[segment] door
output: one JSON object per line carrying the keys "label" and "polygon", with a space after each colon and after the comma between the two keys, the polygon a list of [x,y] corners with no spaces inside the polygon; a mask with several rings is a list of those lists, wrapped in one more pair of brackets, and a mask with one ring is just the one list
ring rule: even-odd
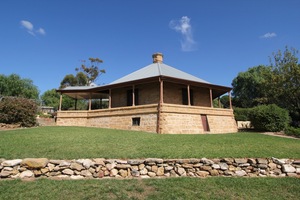
{"label": "door", "polygon": [[201,115],[202,124],[204,131],[205,132],[209,132],[210,131],[209,128],[207,117],[207,115]]}

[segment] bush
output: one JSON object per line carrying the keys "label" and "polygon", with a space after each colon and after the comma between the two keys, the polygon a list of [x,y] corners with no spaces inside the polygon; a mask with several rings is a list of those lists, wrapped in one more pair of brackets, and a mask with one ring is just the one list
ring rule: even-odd
{"label": "bush", "polygon": [[276,132],[283,131],[288,125],[290,121],[290,119],[289,114],[287,110],[281,108],[274,104],[270,105],[263,105],[255,107],[251,110],[250,115],[249,115],[251,123],[254,127],[256,130],[263,131],[267,131]]}
{"label": "bush", "polygon": [[252,109],[253,108],[234,108],[234,112],[235,120],[238,121],[250,121],[250,120],[249,116]]}
{"label": "bush", "polygon": [[27,127],[31,127],[35,125],[36,125],[36,123],[37,105],[35,101],[24,98],[12,97],[4,97],[0,102],[0,123],[13,124],[19,124],[22,126]]}
{"label": "bush", "polygon": [[287,127],[284,132],[285,132],[286,135],[295,136],[300,138],[300,128],[288,127]]}

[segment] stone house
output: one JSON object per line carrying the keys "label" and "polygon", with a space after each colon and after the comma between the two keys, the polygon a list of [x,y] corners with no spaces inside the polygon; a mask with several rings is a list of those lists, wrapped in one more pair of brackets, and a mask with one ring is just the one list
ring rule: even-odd
{"label": "stone house", "polygon": [[[57,116],[57,125],[64,126],[82,126],[144,131],[165,134],[192,134],[237,132],[237,126],[234,117],[230,97],[229,101],[230,108],[214,108],[213,104],[213,100],[227,93],[230,95],[231,88],[212,84],[194,76],[174,68],[163,63],[163,56],[160,52],[152,55],[153,63],[145,67],[119,79],[107,85],[99,86],[85,86],[67,87],[56,91],[61,93],[60,106]],[[69,110],[65,111],[61,110],[62,93],[75,99],[84,99],[88,101],[88,110]],[[108,106],[105,108],[92,109],[92,102],[99,101],[101,105],[105,101]]]}

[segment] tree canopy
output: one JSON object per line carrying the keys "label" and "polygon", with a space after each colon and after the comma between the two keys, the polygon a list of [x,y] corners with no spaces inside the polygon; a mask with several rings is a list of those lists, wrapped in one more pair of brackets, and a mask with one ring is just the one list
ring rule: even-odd
{"label": "tree canopy", "polygon": [[26,78],[22,79],[19,75],[15,74],[10,74],[12,75],[6,76],[0,73],[0,96],[9,96],[22,97],[30,99],[38,99],[39,95],[39,91],[37,87],[37,86],[34,85],[32,80]]}
{"label": "tree canopy", "polygon": [[297,49],[285,47],[284,53],[279,50],[270,56],[270,66],[264,66],[262,65],[250,68],[246,72],[242,72],[232,81],[233,91],[233,100],[234,106],[245,108],[265,104],[275,104],[283,108],[287,109],[294,120],[300,121],[300,65],[298,62]]}
{"label": "tree canopy", "polygon": [[61,82],[60,88],[64,88],[68,86],[88,86],[95,82],[100,75],[106,72],[104,69],[99,69],[99,65],[104,61],[98,58],[89,58],[90,63],[87,65],[85,60],[83,60],[80,68],[75,68],[76,73],[77,72],[75,76],[72,74],[67,74]]}

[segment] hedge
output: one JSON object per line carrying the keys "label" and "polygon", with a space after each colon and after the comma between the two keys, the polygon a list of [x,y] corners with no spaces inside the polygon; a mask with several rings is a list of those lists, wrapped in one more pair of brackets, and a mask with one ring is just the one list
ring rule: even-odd
{"label": "hedge", "polygon": [[31,127],[36,125],[37,104],[34,100],[26,99],[27,98],[13,97],[3,97],[0,102],[0,123],[13,124],[19,124],[24,127]]}

